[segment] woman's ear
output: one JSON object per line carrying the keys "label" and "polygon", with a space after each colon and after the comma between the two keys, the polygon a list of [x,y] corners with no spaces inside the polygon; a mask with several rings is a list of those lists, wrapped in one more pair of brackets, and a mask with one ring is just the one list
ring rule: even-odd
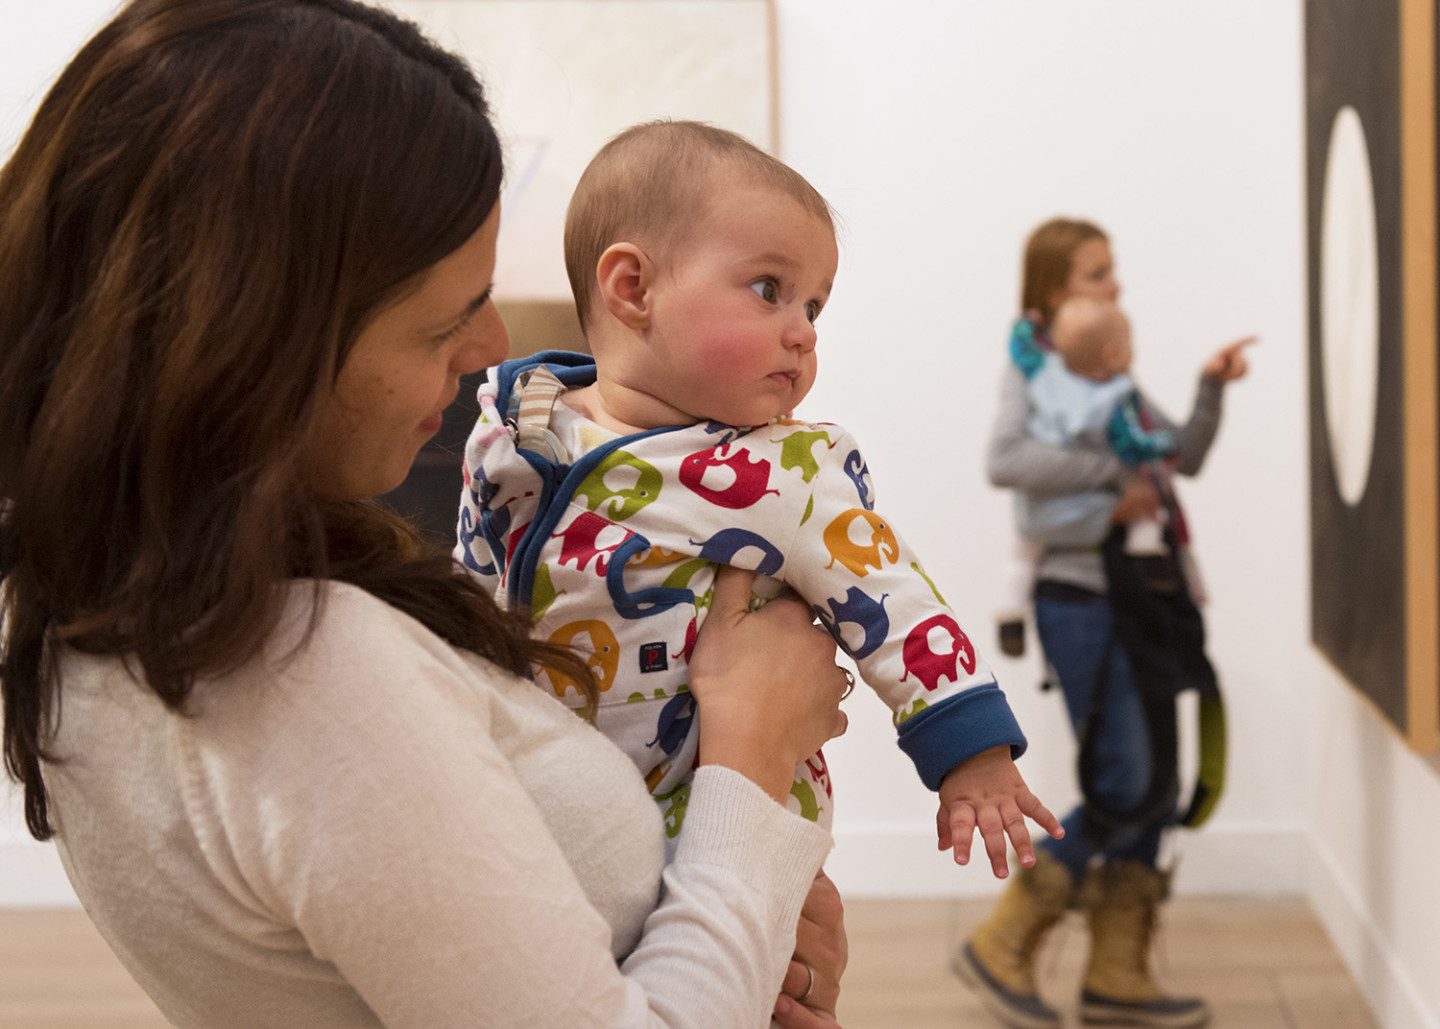
{"label": "woman's ear", "polygon": [[603,252],[597,264],[597,275],[600,299],[605,309],[624,325],[633,330],[642,330],[648,326],[651,314],[652,291],[654,284],[654,265],[642,249],[628,242],[613,244]]}

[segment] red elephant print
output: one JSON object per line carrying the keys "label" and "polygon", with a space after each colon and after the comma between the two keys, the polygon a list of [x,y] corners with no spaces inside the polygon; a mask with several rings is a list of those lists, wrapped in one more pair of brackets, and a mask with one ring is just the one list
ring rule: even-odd
{"label": "red elephant print", "polygon": [[[595,573],[603,578],[606,574],[610,557],[633,533],[592,512],[582,512],[573,519],[567,527],[558,534],[561,539],[561,551],[558,561],[562,566],[572,561],[581,572],[586,570],[592,558],[597,559]],[[602,546],[599,542],[600,535],[608,529],[613,529],[617,532],[606,534],[613,542]]]}
{"label": "red elephant print", "polygon": [[[778,490],[768,489],[771,463],[763,458],[751,460],[750,451],[740,448],[726,457],[727,444],[688,455],[682,462],[679,472],[680,483],[711,504],[733,510],[751,507],[767,494],[780,495]],[[705,485],[704,480],[707,470],[724,467],[733,477],[733,482],[723,490]]]}
{"label": "red elephant print", "polygon": [[[968,676],[976,671],[975,651],[968,637],[953,618],[946,614],[936,614],[915,626],[909,633],[903,646],[903,660],[906,670],[900,681],[905,681],[912,673],[919,679],[927,691],[935,691],[943,678],[958,682],[957,664]],[[950,636],[950,650],[938,654],[931,648],[930,633],[938,627]]]}

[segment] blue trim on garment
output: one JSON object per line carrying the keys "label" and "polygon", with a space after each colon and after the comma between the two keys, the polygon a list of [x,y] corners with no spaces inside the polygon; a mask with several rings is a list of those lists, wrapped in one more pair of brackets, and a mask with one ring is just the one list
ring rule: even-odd
{"label": "blue trim on garment", "polygon": [[653,587],[631,592],[624,586],[624,569],[631,557],[650,548],[650,541],[642,535],[636,534],[623,542],[612,555],[606,574],[606,584],[614,609],[625,619],[640,619],[661,613],[679,604],[695,604],[695,593],[688,588],[666,587]]}
{"label": "blue trim on garment", "polygon": [[590,355],[560,350],[546,350],[529,356],[504,362],[497,369],[496,381],[498,390],[497,407],[502,412],[508,409],[510,394],[519,375],[540,365],[546,365],[560,382],[568,387],[585,386],[595,381],[595,361]]}
{"label": "blue trim on garment", "polygon": [[923,782],[932,790],[937,790],[946,774],[963,761],[993,747],[1009,745],[1012,758],[1019,758],[1027,747],[1027,742],[998,684],[988,684],[969,689],[916,714],[899,727],[898,745],[911,758]]}
{"label": "blue trim on garment", "polygon": [[[536,514],[517,545],[512,558],[507,590],[511,603],[529,606],[533,593],[533,584],[543,550],[569,505],[575,490],[609,454],[635,441],[689,426],[668,426],[620,437],[599,446],[570,466],[558,465],[535,453],[518,447],[516,452],[530,464],[541,479],[541,494],[537,501]],[[497,410],[508,410],[510,394],[519,375],[543,364],[567,387],[587,386],[595,381],[595,362],[589,355],[557,350],[551,350],[503,363],[497,371]]]}

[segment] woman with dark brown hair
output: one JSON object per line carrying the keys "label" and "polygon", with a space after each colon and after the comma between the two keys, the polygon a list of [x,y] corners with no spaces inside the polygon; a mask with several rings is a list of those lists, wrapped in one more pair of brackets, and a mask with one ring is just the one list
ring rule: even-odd
{"label": "woman with dark brown hair", "polygon": [[706,715],[699,770],[676,860],[664,870],[660,817],[631,763],[583,722],[525,680],[534,662],[564,670],[594,695],[583,658],[533,640],[451,561],[368,499],[395,486],[455,395],[459,376],[503,359],[508,339],[491,303],[502,157],[480,88],[463,63],[393,16],[348,0],[133,0],[80,51],[46,98],[0,179],[0,573],[3,577],[4,756],[36,839],[55,839],[76,892],[106,939],[172,1023],[203,1026],[732,1025],[829,1025],[845,956],[837,903],[822,887],[800,911],[831,839],[781,807],[794,763],[843,725],[833,644],[794,601],[746,615],[747,579],[737,572],[717,584],[714,616],[695,653],[693,689]]}

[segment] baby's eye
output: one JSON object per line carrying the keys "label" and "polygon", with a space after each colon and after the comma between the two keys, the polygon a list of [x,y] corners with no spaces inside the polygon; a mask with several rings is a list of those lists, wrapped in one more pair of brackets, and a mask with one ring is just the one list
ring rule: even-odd
{"label": "baby's eye", "polygon": [[775,279],[768,276],[754,281],[749,287],[767,303],[774,304],[778,302],[778,285]]}
{"label": "baby's eye", "polygon": [[806,314],[809,321],[813,324],[818,318],[821,308],[820,302],[812,301],[806,304]]}

